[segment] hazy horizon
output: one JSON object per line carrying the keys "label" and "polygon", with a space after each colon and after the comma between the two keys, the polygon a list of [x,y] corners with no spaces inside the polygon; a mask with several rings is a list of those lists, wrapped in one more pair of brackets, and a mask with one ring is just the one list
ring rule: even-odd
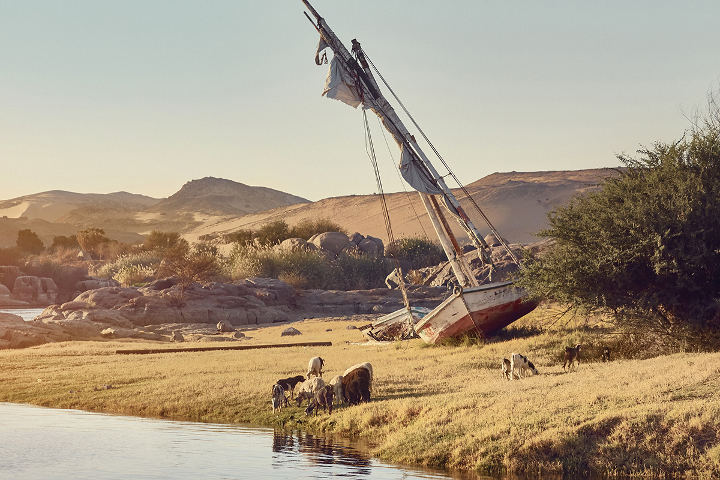
{"label": "hazy horizon", "polygon": [[[125,191],[160,198],[169,196],[189,180],[211,176],[279,190],[313,200],[335,196],[373,193],[376,185],[365,153],[360,111],[320,97],[328,66],[318,67],[312,62],[318,36],[304,17],[300,0],[261,2],[219,0],[209,5],[166,1],[113,3],[41,1],[0,3],[0,55],[3,59],[0,92],[0,152],[5,171],[0,184],[0,198],[6,199],[49,190],[101,193]],[[694,2],[691,8],[678,2],[609,2],[581,5],[567,1],[543,5],[458,1],[453,8],[426,1],[365,2],[356,5],[320,0],[312,2],[345,44],[356,37],[465,184],[497,171],[571,170],[617,166],[616,153],[632,153],[642,145],[677,139],[690,124],[686,117],[704,108],[707,93],[719,86],[720,68],[715,59],[720,32],[715,26],[720,10],[718,2]],[[387,191],[402,191],[376,121],[372,119],[375,143]],[[397,160],[397,148],[391,143],[392,159]]]}

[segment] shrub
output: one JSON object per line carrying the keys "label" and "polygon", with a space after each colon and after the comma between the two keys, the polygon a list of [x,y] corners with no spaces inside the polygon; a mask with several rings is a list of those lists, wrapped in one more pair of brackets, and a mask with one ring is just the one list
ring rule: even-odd
{"label": "shrub", "polygon": [[649,333],[689,348],[710,348],[718,343],[720,279],[720,111],[716,107],[708,117],[675,143],[667,144],[659,142],[639,152],[639,157],[619,156],[626,168],[619,176],[604,183],[599,191],[575,199],[568,205],[549,214],[550,227],[539,234],[556,239],[556,243],[546,254],[527,264],[521,283],[537,296],[556,300],[574,307],[612,312],[619,326],[631,331]]}
{"label": "shrub", "polygon": [[115,260],[99,267],[92,274],[104,278],[113,278],[122,270],[128,270],[132,267],[141,267],[151,269],[155,272],[160,264],[162,258],[157,252],[151,251],[138,252],[140,253],[122,255]]}
{"label": "shrub", "polygon": [[78,243],[83,250],[97,255],[99,252],[99,248],[102,244],[110,241],[105,235],[105,233],[103,229],[92,227],[78,232],[76,236]]}
{"label": "shrub", "polygon": [[348,290],[378,288],[384,286],[384,280],[391,271],[393,267],[384,257],[370,256],[354,253],[341,253],[332,263],[335,275],[335,286],[332,288]]}
{"label": "shrub", "polygon": [[53,241],[50,248],[51,250],[64,249],[79,249],[79,244],[76,235],[65,236],[62,235],[58,236],[54,236]]}
{"label": "shrub", "polygon": [[286,222],[282,220],[278,220],[266,224],[259,228],[254,234],[254,238],[260,245],[274,245],[278,244],[284,240],[291,237],[289,228]]}
{"label": "shrub", "polygon": [[237,243],[243,245],[249,244],[253,242],[254,235],[253,231],[249,229],[239,229],[239,230],[224,235],[223,238],[226,243]]}
{"label": "shrub", "polygon": [[44,246],[37,234],[29,229],[23,229],[18,231],[16,243],[18,249],[23,252],[33,254],[38,254],[44,250]]}
{"label": "shrub", "polygon": [[340,232],[346,234],[348,233],[339,225],[328,219],[318,219],[314,220],[308,219],[303,219],[290,229],[288,238],[302,238],[308,241],[313,235],[328,232]]}
{"label": "shrub", "polygon": [[155,270],[151,267],[138,264],[133,264],[131,265],[126,265],[120,268],[118,272],[114,274],[112,278],[124,286],[136,286],[146,284],[154,278]]}
{"label": "shrub", "polygon": [[390,243],[386,249],[386,256],[398,260],[405,269],[417,269],[436,265],[448,259],[441,247],[437,244],[425,239],[417,237],[411,237],[409,238],[403,238]]}
{"label": "shrub", "polygon": [[152,230],[145,239],[142,247],[147,250],[158,250],[162,251],[175,246],[179,243],[186,241],[181,238],[180,234],[176,232],[163,232],[155,230]]}

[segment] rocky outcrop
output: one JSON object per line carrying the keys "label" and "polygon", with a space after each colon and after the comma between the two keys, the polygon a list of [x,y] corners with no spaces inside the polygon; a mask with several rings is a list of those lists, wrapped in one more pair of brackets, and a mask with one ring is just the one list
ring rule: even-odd
{"label": "rocky outcrop", "polygon": [[315,245],[319,249],[337,255],[351,247],[352,245],[350,241],[346,235],[340,232],[324,232],[326,233],[317,234],[310,238],[309,242]]}
{"label": "rocky outcrop", "polygon": [[56,325],[45,325],[36,321],[26,322],[20,316],[4,313],[0,313],[0,349],[15,348],[23,348],[52,342],[72,340],[73,336],[61,327]]}
{"label": "rocky outcrop", "polygon": [[31,276],[17,276],[15,280],[12,292],[13,298],[27,303],[33,305],[46,305],[54,303],[58,294],[58,289],[56,284],[51,278]]}
{"label": "rocky outcrop", "polygon": [[280,252],[286,253],[290,253],[300,251],[317,251],[318,247],[312,243],[309,242],[301,238],[290,238],[283,241],[279,244],[274,247],[274,249]]}

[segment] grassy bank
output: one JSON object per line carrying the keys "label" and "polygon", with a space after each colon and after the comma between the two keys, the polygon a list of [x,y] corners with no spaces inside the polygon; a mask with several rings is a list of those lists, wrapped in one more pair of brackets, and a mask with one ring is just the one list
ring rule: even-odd
{"label": "grassy bank", "polygon": [[[366,322],[346,320],[325,321],[309,320],[296,325],[303,337],[280,337],[280,326],[248,331],[249,343],[331,340],[333,347],[140,355],[114,355],[115,348],[142,347],[138,342],[73,342],[0,352],[0,401],[186,420],[292,426],[370,439],[375,446],[372,453],[388,461],[493,473],[505,470],[520,472],[599,472],[607,474],[632,473],[660,477],[669,472],[712,478],[720,474],[720,354],[678,354],[642,360],[617,359],[609,363],[591,362],[582,364],[576,372],[563,374],[559,353],[564,345],[578,343],[600,345],[604,340],[600,329],[581,327],[537,331],[522,327],[482,347],[469,342],[456,346],[427,347],[419,340],[382,346],[354,344],[365,340],[357,330],[348,330],[346,325]],[[296,406],[273,415],[269,401],[271,385],[279,378],[304,373],[309,358],[318,354],[326,360],[325,377],[330,378],[356,362],[371,361],[375,368],[376,381],[371,404],[337,409],[333,414],[306,418]],[[525,352],[540,370],[540,375],[509,383],[500,377],[499,359],[513,352]]]}

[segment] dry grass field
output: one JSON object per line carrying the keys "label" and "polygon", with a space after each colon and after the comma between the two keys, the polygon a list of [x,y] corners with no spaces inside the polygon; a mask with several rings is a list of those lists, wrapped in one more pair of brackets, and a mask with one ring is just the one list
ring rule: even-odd
{"label": "dry grass field", "polygon": [[[133,342],[71,342],[0,352],[0,401],[163,418],[301,428],[363,438],[373,445],[372,453],[388,461],[496,473],[505,471],[535,473],[544,472],[627,474],[655,478],[687,477],[718,478],[720,465],[720,354],[676,354],[640,360],[617,358],[608,363],[600,363],[597,353],[606,340],[603,329],[579,325],[549,328],[542,331],[528,327],[540,319],[531,318],[483,346],[470,341],[428,348],[419,340],[383,345],[368,345],[360,332],[346,327],[366,323],[367,319],[307,320],[294,325],[304,334],[299,337],[280,337],[281,325],[246,331],[248,344],[332,340],[333,347],[295,347],[282,349],[136,355],[115,355],[115,348],[161,347],[157,344]],[[373,402],[359,406],[338,408],[333,414],[308,417],[295,405],[273,414],[269,403],[271,386],[279,378],[305,373],[308,359],[318,354],[326,360],[326,380],[353,364],[369,360],[375,368]],[[500,360],[513,352],[526,353],[541,373],[515,382],[501,379]],[[561,356],[563,346],[578,343],[588,346],[586,358],[576,371],[563,373]]]}

